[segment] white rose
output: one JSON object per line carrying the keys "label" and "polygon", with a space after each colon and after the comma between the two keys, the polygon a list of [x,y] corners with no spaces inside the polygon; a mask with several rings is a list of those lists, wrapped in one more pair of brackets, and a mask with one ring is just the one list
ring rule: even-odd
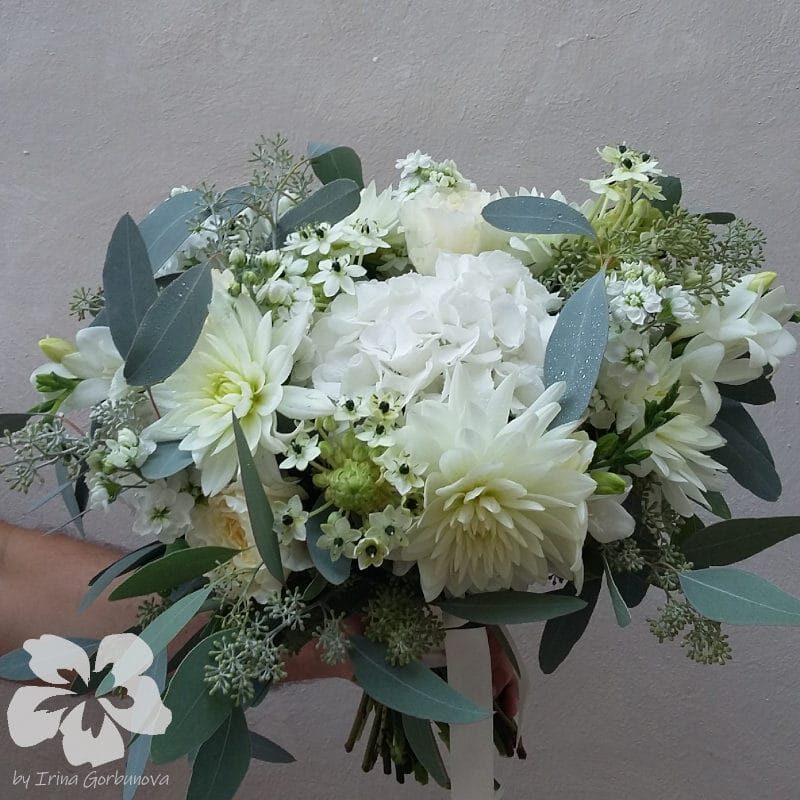
{"label": "white rose", "polygon": [[495,248],[498,231],[490,227],[482,218],[481,211],[494,197],[488,192],[470,189],[459,189],[439,191],[434,186],[425,185],[408,198],[400,208],[400,223],[405,232],[408,254],[417,271],[426,275],[434,275],[434,265],[440,252],[476,255],[486,250]]}

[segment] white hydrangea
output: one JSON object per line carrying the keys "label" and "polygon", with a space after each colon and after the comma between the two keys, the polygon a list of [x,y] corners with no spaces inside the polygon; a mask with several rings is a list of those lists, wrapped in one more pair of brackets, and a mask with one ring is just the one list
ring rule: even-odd
{"label": "white hydrangea", "polygon": [[463,363],[472,376],[476,393],[489,391],[509,375],[515,375],[516,388],[514,410],[522,410],[543,391],[542,370],[546,345],[557,318],[549,313],[558,308],[560,300],[544,288],[516,258],[497,250],[476,256],[441,254],[431,277],[412,273],[380,281],[359,282],[354,296],[338,296],[312,330],[311,337],[317,351],[317,365],[313,372],[313,385],[334,398],[369,396],[376,388],[395,391],[406,401],[422,393],[446,394],[455,364]]}

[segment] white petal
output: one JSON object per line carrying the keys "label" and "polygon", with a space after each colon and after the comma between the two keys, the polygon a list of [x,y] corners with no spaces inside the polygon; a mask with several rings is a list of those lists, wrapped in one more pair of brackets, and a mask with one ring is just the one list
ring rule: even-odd
{"label": "white petal", "polygon": [[15,691],[7,710],[7,717],[10,737],[20,747],[31,747],[54,737],[58,731],[63,716],[67,709],[66,707],[52,711],[40,710],[36,707],[46,700],[58,696],[74,696],[74,692],[67,689],[60,689],[49,686],[42,687],[34,686],[23,686]]}
{"label": "white petal", "polygon": [[83,729],[83,712],[85,703],[81,703],[67,715],[60,727],[63,737],[63,747],[65,756],[71,765],[79,766],[87,762],[94,768],[103,764],[122,759],[125,753],[124,745],[120,732],[109,718],[105,717],[97,737],[93,736],[90,728]]}
{"label": "white petal", "polygon": [[58,674],[58,670],[76,671],[85,683],[89,682],[91,670],[89,659],[83,648],[65,638],[49,634],[45,634],[36,639],[29,639],[24,642],[23,647],[31,656],[29,666],[36,676],[46,683],[55,684],[68,684],[67,680]]}
{"label": "white petal", "polygon": [[333,413],[334,406],[331,400],[321,391],[317,389],[307,389],[291,386],[283,386],[283,397],[278,407],[279,412],[292,419],[308,419]]}
{"label": "white petal", "polygon": [[598,497],[591,500],[588,505],[589,509],[589,517],[588,526],[589,532],[596,541],[603,543],[607,543],[629,537],[634,532],[635,522],[633,518],[622,506],[619,501],[619,495],[609,497]]}

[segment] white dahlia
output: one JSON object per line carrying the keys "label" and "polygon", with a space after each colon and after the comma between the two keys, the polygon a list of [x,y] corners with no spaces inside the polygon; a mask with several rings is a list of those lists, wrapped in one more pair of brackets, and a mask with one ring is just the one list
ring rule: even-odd
{"label": "white dahlia", "polygon": [[235,477],[238,464],[231,413],[239,419],[251,452],[261,449],[272,454],[283,452],[284,447],[276,435],[276,416],[278,412],[291,419],[304,420],[331,413],[334,406],[321,391],[285,384],[293,368],[294,357],[307,328],[310,311],[297,315],[280,325],[273,325],[271,314],[262,315],[254,301],[244,293],[235,299],[226,291],[230,273],[214,273],[214,294],[205,326],[190,356],[174,374],[154,390],[156,403],[163,416],[147,429],[146,435],[155,441],[180,440],[180,449],[190,452],[201,473],[201,485],[205,495],[215,495]]}
{"label": "white dahlia", "polygon": [[409,409],[406,425],[398,433],[399,444],[418,462],[430,464],[425,473],[424,511],[409,532],[410,544],[400,558],[418,563],[423,591],[429,601],[445,589],[454,595],[512,588],[526,589],[532,582],[543,582],[552,573],[582,583],[582,548],[587,530],[587,501],[597,486],[586,473],[595,445],[585,437],[573,436],[577,424],[566,424],[547,430],[559,412],[563,384],[552,385],[520,416],[510,419],[515,380],[510,377],[478,403],[466,369],[457,368],[448,400],[422,400]]}

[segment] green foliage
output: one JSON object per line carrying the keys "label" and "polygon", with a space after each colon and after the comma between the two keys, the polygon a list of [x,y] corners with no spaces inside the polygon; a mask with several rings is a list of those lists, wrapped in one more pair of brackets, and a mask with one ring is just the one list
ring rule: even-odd
{"label": "green foliage", "polygon": [[146,216],[138,226],[147,250],[153,273],[159,272],[167,260],[172,257],[192,232],[192,223],[209,215],[210,209],[203,203],[200,191],[190,191],[177,194],[163,202]]}
{"label": "green foliage", "polygon": [[[37,680],[36,676],[31,670],[29,666],[31,655],[27,650],[20,648],[0,656],[0,679],[12,681],[24,681]],[[84,650],[90,656],[96,651],[100,640],[77,637],[64,637]]]}
{"label": "green foliage", "polygon": [[272,763],[294,763],[296,760],[289,752],[271,740],[253,731],[250,731],[251,755],[252,758],[263,762]]}
{"label": "green foliage", "polygon": [[360,203],[360,193],[358,185],[351,179],[340,178],[324,185],[308,198],[287,211],[279,220],[279,239],[282,243],[288,234],[305,226],[321,223],[335,224],[356,210]]}
{"label": "green foliage", "polygon": [[406,739],[414,754],[436,783],[446,789],[450,789],[450,780],[429,721],[408,715],[402,715],[402,724]]}
{"label": "green foliage", "polygon": [[356,678],[366,693],[379,703],[402,713],[421,718],[456,724],[475,722],[490,716],[490,711],[479,707],[470,700],[452,689],[447,683],[417,660],[404,666],[394,667],[387,662],[387,652],[385,646],[360,636],[353,636],[351,640],[351,657]]}
{"label": "green foliage", "polygon": [[720,394],[726,397],[742,403],[757,405],[761,405],[771,403],[776,400],[776,396],[774,388],[771,381],[765,375],[745,384],[741,385],[717,384]]}
{"label": "green foliage", "polygon": [[80,321],[84,321],[89,316],[95,319],[105,306],[102,287],[95,290],[84,287],[80,287],[74,291],[69,303],[69,313]]}
{"label": "green foliage", "polygon": [[560,312],[546,349],[544,367],[544,382],[547,387],[558,381],[566,381],[566,392],[560,401],[562,409],[552,424],[557,425],[579,419],[586,410],[597,380],[608,337],[608,309],[605,285],[605,274],[601,272],[589,280],[569,299]]}
{"label": "green foliage", "polygon": [[151,386],[164,380],[175,372],[190,354],[199,336],[206,318],[212,293],[211,265],[206,263],[191,268],[181,275],[164,289],[142,319],[127,355],[124,371],[125,378],[132,386]]}
{"label": "green foliage", "polygon": [[612,602],[612,604],[617,623],[620,627],[625,627],[630,624],[632,620],[630,612],[615,582],[607,562],[604,558],[604,567],[606,582]]}
{"label": "green foliage", "polygon": [[482,216],[490,225],[501,230],[514,233],[553,235],[575,235],[588,237],[594,239],[596,235],[592,225],[581,212],[557,200],[540,197],[519,195],[500,198],[489,203],[482,209]]}
{"label": "green foliage", "polygon": [[116,600],[146,595],[153,593],[164,593],[193,579],[201,576],[231,559],[241,551],[235,549],[216,546],[205,546],[188,548],[172,552],[142,566],[132,575],[112,591],[108,599]]}
{"label": "green foliage", "polygon": [[191,451],[181,450],[178,441],[158,442],[155,450],[140,468],[141,476],[150,481],[170,477],[193,463]]}
{"label": "green foliage", "polygon": [[273,528],[274,519],[272,511],[239,420],[233,413],[233,426],[240,469],[241,480],[244,489],[253,536],[259,553],[269,571],[282,584],[284,580],[283,568],[278,538]]}
{"label": "green foliage", "polygon": [[[687,657],[698,663],[709,665],[713,664],[724,665],[732,656],[727,634],[723,634],[720,623],[705,619],[686,603],[677,601],[672,598],[668,598],[666,605],[659,609],[659,616],[648,620],[651,632],[662,643],[667,640],[673,641],[683,633],[681,645],[685,650]],[[684,633],[688,625],[689,631]]]}
{"label": "green foliage", "polygon": [[656,179],[664,199],[655,199],[651,200],[651,204],[661,212],[667,214],[679,205],[682,195],[682,186],[679,178],[672,176],[661,176]]}
{"label": "green foliage", "polygon": [[318,143],[309,143],[307,151],[311,166],[315,174],[322,184],[327,184],[339,178],[345,178],[354,181],[359,188],[363,188],[364,182],[361,162],[357,154],[352,148],[344,146],[335,146]]}
{"label": "green foliage", "polygon": [[576,597],[555,594],[551,592],[539,593],[509,590],[476,594],[450,600],[437,600],[437,605],[444,611],[458,617],[472,622],[495,625],[504,624],[517,624],[543,621],[574,613],[586,607],[586,602]]}

